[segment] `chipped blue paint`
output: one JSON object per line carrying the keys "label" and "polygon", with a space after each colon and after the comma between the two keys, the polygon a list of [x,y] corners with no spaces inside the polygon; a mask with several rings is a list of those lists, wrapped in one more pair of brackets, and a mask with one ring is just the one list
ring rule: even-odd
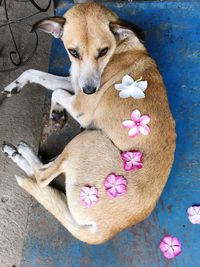
{"label": "chipped blue paint", "polygon": [[[161,267],[165,266],[194,267],[200,266],[199,260],[200,242],[200,226],[191,224],[187,219],[186,210],[190,205],[200,202],[200,122],[200,2],[139,2],[116,5],[110,3],[105,5],[119,14],[119,16],[127,20],[132,21],[145,29],[147,33],[147,40],[146,45],[151,55],[157,62],[165,82],[172,112],[176,121],[177,137],[177,147],[175,155],[175,162],[170,177],[160,200],[151,216],[143,222],[119,234],[112,240],[103,245],[95,246],[86,245],[73,238],[54,218],[41,208],[39,204],[32,207],[30,220],[29,235],[25,242],[21,267],[29,266],[36,267],[50,266],[61,267],[79,266],[102,267],[131,267]],[[169,263],[161,254],[158,247],[160,239],[166,234],[170,234],[176,236],[181,240],[183,248],[182,254]],[[53,40],[49,71],[58,75],[67,73],[69,63],[66,58],[66,54],[59,40]],[[72,5],[66,3],[66,5],[56,9],[56,14],[61,15]]]}

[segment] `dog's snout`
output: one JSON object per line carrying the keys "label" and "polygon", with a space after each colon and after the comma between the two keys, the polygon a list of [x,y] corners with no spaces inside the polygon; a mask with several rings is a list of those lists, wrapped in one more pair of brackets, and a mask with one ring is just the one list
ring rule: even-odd
{"label": "dog's snout", "polygon": [[90,86],[86,86],[83,88],[83,92],[86,94],[92,94],[96,92],[96,87]]}

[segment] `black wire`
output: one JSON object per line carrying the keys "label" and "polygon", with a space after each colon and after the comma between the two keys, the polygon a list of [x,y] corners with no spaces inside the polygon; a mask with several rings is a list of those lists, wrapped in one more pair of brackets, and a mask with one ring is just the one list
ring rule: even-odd
{"label": "black wire", "polygon": [[[5,23],[0,25],[0,28],[8,25],[11,24],[19,22],[23,20],[25,20],[38,14],[42,12],[38,11],[30,15],[19,18],[14,20],[10,20],[10,18],[8,21],[7,19]],[[3,20],[1,21],[0,19],[0,22],[5,22]]]}
{"label": "black wire", "polygon": [[46,8],[42,8],[39,6],[38,5],[34,0],[29,0],[38,10],[42,12],[46,12],[49,8],[51,4],[51,0],[49,0],[49,2]]}
{"label": "black wire", "polygon": [[[4,72],[14,70],[21,66],[30,61],[31,57],[32,58],[36,51],[38,46],[38,36],[36,32],[34,32],[36,40],[35,42],[35,46],[31,54],[27,59],[23,61],[20,55],[15,39],[11,26],[12,24],[21,22],[22,23],[31,27],[30,25],[24,22],[23,21],[38,14],[42,12],[46,12],[49,8],[51,4],[51,0],[49,0],[48,5],[47,4],[46,8],[42,8],[39,6],[37,4],[34,0],[29,0],[34,6],[36,9],[40,10],[30,15],[19,18],[15,20],[9,20],[7,9],[7,7],[6,0],[0,0],[0,6],[4,4],[5,13],[6,19],[6,23],[0,25],[0,29],[1,28],[5,26],[8,26],[14,46],[15,50],[16,51],[10,51],[10,53],[9,54],[11,62],[15,66],[7,69],[0,70],[0,72]],[[13,55],[17,55],[18,57],[18,62],[15,61],[13,57]]]}
{"label": "black wire", "polygon": [[[10,24],[8,24],[8,25],[12,39],[15,49],[15,51],[10,51],[9,55],[10,57],[10,59],[13,64],[13,65],[17,66],[21,65],[21,61],[22,61],[20,56],[18,48],[13,34],[12,29]],[[9,19],[7,9],[6,0],[4,0],[5,13],[7,21]],[[15,62],[13,58],[13,55],[17,55],[18,57],[18,63]]]}
{"label": "black wire", "polygon": [[[32,52],[28,58],[26,60],[22,61],[21,62],[20,66],[18,66],[14,64],[16,66],[6,69],[0,70],[0,72],[12,71],[24,65],[30,61],[34,55],[37,49],[38,45],[38,35],[36,31],[32,33],[35,34],[35,45]],[[32,26],[24,22],[19,22],[29,26],[31,28]]]}

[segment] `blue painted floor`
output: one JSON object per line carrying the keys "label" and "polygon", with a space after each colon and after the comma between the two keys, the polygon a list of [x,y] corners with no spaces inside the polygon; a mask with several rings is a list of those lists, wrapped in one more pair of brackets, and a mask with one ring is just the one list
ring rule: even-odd
{"label": "blue painted floor", "polygon": [[[151,55],[157,62],[166,84],[171,110],[176,121],[177,139],[177,146],[174,165],[170,177],[160,200],[151,216],[143,222],[119,234],[112,240],[103,245],[97,246],[91,246],[80,242],[71,236],[56,220],[37,204],[32,207],[29,222],[29,234],[24,247],[22,267],[28,266],[37,267],[49,266],[62,267],[94,267],[161,267],[165,266],[194,267],[200,267],[199,255],[200,247],[200,225],[192,225],[187,218],[186,209],[193,204],[200,203],[200,99],[200,2],[182,2],[140,2],[124,4],[105,4],[125,19],[132,21],[145,29],[147,33],[147,40],[146,45]],[[166,233],[178,237],[182,244],[182,252],[176,259],[169,261],[164,258],[159,249],[159,241]],[[68,67],[62,44],[59,40],[54,40],[52,48],[50,63],[50,72],[64,75],[67,71]],[[63,14],[72,4],[67,4],[56,10],[57,15]]]}

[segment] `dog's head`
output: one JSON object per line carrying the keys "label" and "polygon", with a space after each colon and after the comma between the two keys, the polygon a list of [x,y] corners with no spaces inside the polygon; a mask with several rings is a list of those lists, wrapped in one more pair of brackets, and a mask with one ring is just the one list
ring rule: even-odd
{"label": "dog's head", "polygon": [[137,46],[144,37],[143,33],[137,26],[128,24],[123,22],[111,11],[99,4],[92,3],[94,4],[83,4],[77,5],[71,9],[62,17],[53,17],[41,20],[33,26],[33,30],[39,29],[52,34],[55,38],[61,38],[67,51],[72,63],[71,68],[71,75],[75,88],[80,88],[85,94],[93,94],[99,89],[101,81],[102,74],[109,61],[115,52],[118,45],[128,38],[132,38]]}

